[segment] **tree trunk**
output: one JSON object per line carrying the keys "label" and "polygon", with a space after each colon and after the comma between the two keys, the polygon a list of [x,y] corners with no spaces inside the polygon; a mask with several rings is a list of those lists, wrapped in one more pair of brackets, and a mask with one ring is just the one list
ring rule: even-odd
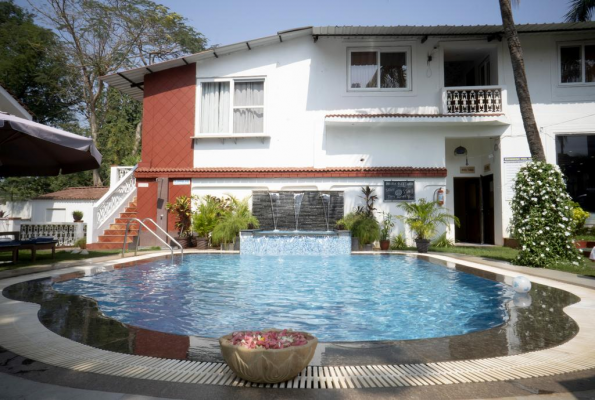
{"label": "tree trunk", "polygon": [[533,111],[527,81],[521,45],[513,18],[510,0],[499,0],[503,25],[506,36],[512,64],[517,95],[524,127],[531,155],[534,160],[546,162],[546,159]]}
{"label": "tree trunk", "polygon": [[135,133],[135,139],[132,153],[134,154],[138,154],[142,138],[141,134],[142,130],[142,122],[138,122]]}
{"label": "tree trunk", "polygon": [[[97,137],[98,133],[97,122],[95,113],[95,109],[89,109],[89,121],[91,136],[94,142],[97,148]],[[95,169],[92,173],[93,173],[93,186],[102,186],[103,184],[101,178],[99,169]]]}

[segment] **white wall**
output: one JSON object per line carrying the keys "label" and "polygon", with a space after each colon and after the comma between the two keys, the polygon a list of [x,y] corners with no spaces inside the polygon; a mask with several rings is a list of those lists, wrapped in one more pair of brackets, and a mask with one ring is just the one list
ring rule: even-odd
{"label": "white wall", "polygon": [[[36,223],[55,222],[53,223],[66,222],[73,222],[72,211],[82,211],[84,215],[83,218],[83,222],[92,219],[92,210],[93,200],[79,200],[73,201],[51,200],[31,200],[30,202],[32,205],[31,222]],[[53,219],[48,219],[48,209],[53,209],[64,210],[64,212],[56,212]]]}
{"label": "white wall", "polygon": [[[358,206],[364,205],[361,197],[361,187],[368,185],[375,190],[380,200],[376,204],[376,216],[380,221],[382,212],[390,212],[393,216],[402,215],[402,211],[398,206],[401,202],[382,202],[384,180],[406,180],[406,178],[309,178],[307,179],[276,179],[272,180],[260,179],[192,179],[192,195],[204,196],[208,194],[220,197],[226,195],[233,195],[241,199],[250,196],[253,190],[287,191],[304,190],[337,191],[344,191],[344,207],[345,213],[352,211]],[[416,199],[424,198],[432,201],[436,188],[445,187],[445,178],[415,178]],[[395,220],[396,224],[392,234],[404,232],[411,241],[411,237],[401,222]]]}
{"label": "white wall", "polygon": [[[521,157],[529,155],[517,98],[506,42],[444,40],[430,39],[422,45],[419,40],[402,41],[331,38],[320,38],[315,44],[310,36],[205,61],[197,64],[197,79],[231,77],[265,77],[265,131],[271,139],[203,140],[194,142],[194,167],[331,167],[392,166],[447,167],[449,174],[446,184],[450,188],[457,169],[447,138],[467,139],[481,137],[493,138],[476,149],[473,141],[468,143],[473,152],[484,153],[498,145],[491,167],[495,177],[496,240],[498,244],[507,233],[510,210],[504,195],[503,157]],[[444,49],[466,46],[490,46],[498,55],[498,84],[507,89],[506,115],[510,126],[481,125],[472,123],[450,126],[440,123],[384,123],[335,126],[325,123],[325,114],[382,113],[441,113],[441,93],[443,85],[442,59]],[[521,36],[530,89],[535,113],[549,161],[555,163],[555,135],[559,133],[595,133],[595,85],[567,87],[558,84],[558,43],[587,38],[589,34],[558,35],[554,34]],[[412,90],[407,92],[373,93],[351,92],[347,90],[347,48],[368,46],[406,46],[411,48],[412,60],[410,71]],[[476,173],[480,175],[487,160],[470,155],[470,163],[476,163]],[[212,180],[195,181],[194,185],[204,185],[203,192],[215,184]],[[249,185],[264,186],[278,183],[253,181]],[[238,189],[241,193],[249,193],[250,188]],[[427,64],[428,53],[434,60]]]}

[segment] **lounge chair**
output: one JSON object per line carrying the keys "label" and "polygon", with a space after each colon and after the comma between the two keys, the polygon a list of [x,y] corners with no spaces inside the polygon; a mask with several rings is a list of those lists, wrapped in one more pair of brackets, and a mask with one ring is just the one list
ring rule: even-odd
{"label": "lounge chair", "polygon": [[36,254],[37,250],[50,249],[52,250],[52,259],[55,259],[55,247],[58,242],[54,238],[48,237],[40,237],[38,238],[24,240],[0,241],[0,252],[12,252],[12,262],[16,264],[18,262],[19,254],[19,250],[31,250],[32,255],[31,259],[34,263],[36,260]]}

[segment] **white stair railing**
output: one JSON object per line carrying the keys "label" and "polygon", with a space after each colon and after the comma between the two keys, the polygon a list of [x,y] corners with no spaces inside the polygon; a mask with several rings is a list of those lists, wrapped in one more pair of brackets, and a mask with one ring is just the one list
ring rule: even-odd
{"label": "white stair railing", "polygon": [[92,219],[88,228],[87,243],[96,243],[100,234],[101,234],[120,212],[122,212],[136,193],[136,180],[134,176],[135,167],[124,168],[118,166],[118,175],[119,179],[116,184],[111,184],[108,192],[94,204]]}

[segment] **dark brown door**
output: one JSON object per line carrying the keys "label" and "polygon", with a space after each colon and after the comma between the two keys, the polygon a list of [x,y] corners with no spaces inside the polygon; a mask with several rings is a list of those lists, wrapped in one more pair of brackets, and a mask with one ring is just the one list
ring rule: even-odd
{"label": "dark brown door", "polygon": [[494,186],[493,175],[481,176],[482,201],[483,215],[483,244],[494,244]]}
{"label": "dark brown door", "polygon": [[481,201],[480,178],[454,178],[454,193],[455,215],[460,219],[460,227],[455,227],[455,240],[458,242],[475,243],[481,243]]}

